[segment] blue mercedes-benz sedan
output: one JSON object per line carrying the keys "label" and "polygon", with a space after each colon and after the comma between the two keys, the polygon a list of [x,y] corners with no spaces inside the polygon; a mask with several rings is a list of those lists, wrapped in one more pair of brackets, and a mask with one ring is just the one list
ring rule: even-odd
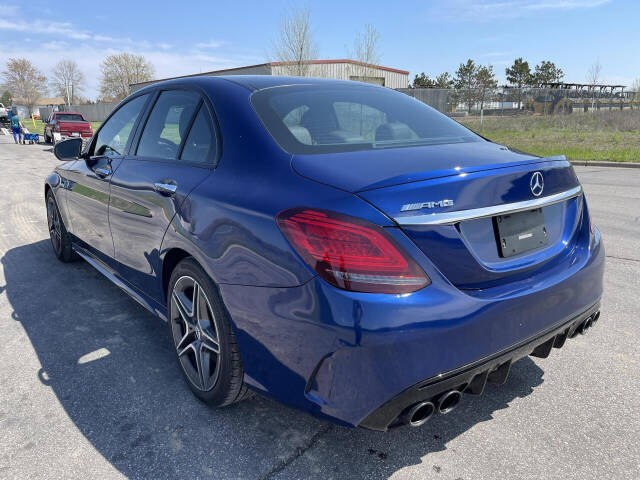
{"label": "blue mercedes-benz sedan", "polygon": [[267,76],[198,77],[155,83],[129,96],[115,109],[83,150],[81,138],[57,143],[54,154],[64,162],[47,178],[44,189],[51,240],[56,257],[66,263],[79,255],[149,310],[166,321],[176,357],[190,389],[202,400],[217,407],[232,404],[253,390],[342,424],[382,430],[405,424],[420,426],[433,415],[451,412],[464,394],[481,394],[487,382],[504,383],[513,362],[527,355],[545,357],[571,337],[586,332],[599,318],[605,253],[598,229],[591,222],[585,195],[573,169],[564,157],[541,158],[494,144],[407,95],[386,88],[351,82]]}

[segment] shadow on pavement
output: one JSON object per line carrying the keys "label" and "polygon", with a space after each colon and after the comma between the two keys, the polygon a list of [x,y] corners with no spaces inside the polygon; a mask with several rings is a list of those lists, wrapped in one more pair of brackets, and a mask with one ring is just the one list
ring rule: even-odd
{"label": "shadow on pavement", "polygon": [[183,381],[173,354],[166,324],[152,316],[83,261],[65,265],[54,259],[48,239],[9,250],[1,260],[6,280],[5,292],[13,310],[13,319],[22,323],[43,368],[32,374],[53,390],[69,417],[100,454],[122,473],[131,478],[213,477],[218,478],[269,478],[302,460],[301,453],[314,448],[313,463],[321,470],[317,477],[365,476],[369,478],[385,478],[403,467],[421,463],[423,457],[431,452],[445,449],[447,442],[479,423],[491,419],[494,411],[506,408],[513,399],[526,396],[542,381],[542,371],[529,359],[515,363],[509,382],[498,388],[491,388],[481,397],[466,396],[461,406],[452,414],[436,418],[420,429],[402,428],[385,434],[336,426],[258,396],[234,406],[222,409],[210,409],[196,399]]}

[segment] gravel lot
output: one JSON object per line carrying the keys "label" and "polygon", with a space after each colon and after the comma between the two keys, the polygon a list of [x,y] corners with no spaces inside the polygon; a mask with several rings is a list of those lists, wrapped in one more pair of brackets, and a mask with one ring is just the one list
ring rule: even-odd
{"label": "gravel lot", "polygon": [[488,385],[482,397],[465,396],[462,405],[450,415],[439,416],[420,429],[403,428],[386,434],[336,426],[258,396],[224,410],[211,410],[195,399],[182,379],[173,358],[165,324],[154,318],[83,261],[64,266],[53,257],[47,233],[42,180],[57,162],[46,145],[21,146],[0,135],[0,344],[0,479],[52,478],[226,478],[295,479],[299,478],[490,479],[507,478],[600,479],[640,479],[640,328],[640,169],[576,167],[587,193],[594,221],[602,231],[607,251],[606,287],[601,320],[587,335],[574,339],[545,359],[526,358],[514,365],[505,386]]}

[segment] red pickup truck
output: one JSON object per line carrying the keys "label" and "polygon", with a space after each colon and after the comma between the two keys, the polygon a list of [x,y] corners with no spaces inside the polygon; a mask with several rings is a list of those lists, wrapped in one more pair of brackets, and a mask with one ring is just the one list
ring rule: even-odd
{"label": "red pickup truck", "polygon": [[65,112],[52,112],[45,124],[44,131],[44,137],[45,143],[54,143],[56,133],[60,135],[60,139],[71,137],[80,137],[84,139],[88,139],[92,137],[93,133],[91,125],[84,117],[81,113]]}

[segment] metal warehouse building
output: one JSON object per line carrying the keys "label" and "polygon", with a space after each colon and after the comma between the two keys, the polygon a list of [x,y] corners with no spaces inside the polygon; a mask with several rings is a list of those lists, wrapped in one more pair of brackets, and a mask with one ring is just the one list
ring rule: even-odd
{"label": "metal warehouse building", "polygon": [[[308,72],[306,76],[314,77],[361,81],[384,86],[395,89],[408,87],[409,83],[408,77],[409,71],[375,65],[367,65],[357,61],[348,59],[336,59],[334,60],[313,60],[308,62]],[[238,75],[292,75],[292,65],[280,62],[269,62],[262,64],[233,68],[171,78],[181,78],[197,76]],[[131,91],[133,92],[147,85],[163,80],[170,80],[166,78],[131,85]]]}

